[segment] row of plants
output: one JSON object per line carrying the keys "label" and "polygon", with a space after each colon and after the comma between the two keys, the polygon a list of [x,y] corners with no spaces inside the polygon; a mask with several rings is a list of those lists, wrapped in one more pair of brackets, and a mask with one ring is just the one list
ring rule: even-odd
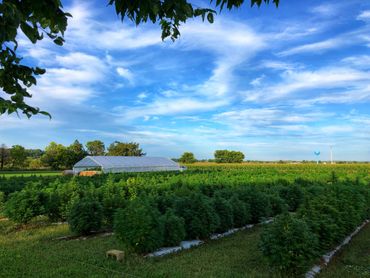
{"label": "row of plants", "polygon": [[309,266],[313,265],[316,259],[336,246],[358,226],[366,219],[370,218],[370,188],[366,187],[352,186],[340,184],[321,187],[313,187],[306,191],[306,197],[304,202],[294,214],[289,214],[285,213],[277,217],[274,223],[265,228],[262,234],[261,239],[260,246],[263,253],[272,267],[282,272],[297,275],[306,271]]}

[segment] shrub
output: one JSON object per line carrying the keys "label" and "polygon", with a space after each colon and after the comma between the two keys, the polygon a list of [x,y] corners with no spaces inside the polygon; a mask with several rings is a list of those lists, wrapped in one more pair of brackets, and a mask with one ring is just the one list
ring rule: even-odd
{"label": "shrub", "polygon": [[285,214],[278,216],[272,224],[266,226],[262,232],[259,246],[263,254],[267,259],[270,265],[280,271],[286,273],[292,273],[294,274],[303,273],[310,264],[317,254],[316,249],[318,241],[314,234],[310,232],[309,228],[305,222],[289,215],[290,214]]}
{"label": "shrub", "polygon": [[289,212],[290,211],[296,211],[301,204],[303,203],[304,199],[304,195],[303,191],[299,186],[295,185],[289,185],[281,188],[279,192],[280,197],[285,200],[288,205]]}
{"label": "shrub", "polygon": [[232,208],[233,222],[235,227],[240,227],[244,226],[249,223],[251,219],[249,203],[245,203],[240,200],[235,194],[230,200],[230,203]]}
{"label": "shrub", "polygon": [[288,210],[288,206],[284,200],[278,196],[274,195],[270,195],[269,198],[269,202],[271,206],[271,215],[273,216],[278,215],[287,211]]}
{"label": "shrub", "polygon": [[244,202],[249,204],[250,206],[251,218],[251,222],[253,223],[257,223],[261,221],[261,218],[267,217],[271,215],[271,205],[267,194],[259,191],[256,187],[251,187],[253,188],[244,189],[238,192],[239,196],[240,199]]}
{"label": "shrub", "polygon": [[129,201],[125,208],[117,210],[114,217],[114,231],[118,238],[123,241],[127,248],[140,253],[144,253],[153,251],[163,245],[163,224],[160,218],[160,213],[151,203],[151,201],[144,197],[140,197]]}
{"label": "shrub", "polygon": [[169,210],[162,216],[161,220],[163,224],[164,230],[164,246],[175,246],[179,244],[185,237],[185,222],[183,218],[176,216],[173,210]]}
{"label": "shrub", "polygon": [[73,205],[69,215],[68,222],[70,226],[70,230],[75,233],[81,235],[90,233],[92,231],[96,231],[100,229],[102,224],[103,215],[103,211],[102,207],[98,201],[88,198],[81,199]]}
{"label": "shrub", "polygon": [[177,215],[181,217],[185,220],[186,238],[190,239],[199,238],[208,238],[210,234],[214,232],[219,225],[220,220],[213,207],[209,198],[199,193],[193,193],[191,196],[179,197],[175,201],[175,211]]}
{"label": "shrub", "polygon": [[23,190],[18,192],[12,193],[9,198],[5,205],[5,215],[15,222],[20,223],[26,223],[30,221],[33,217],[41,215],[44,213],[44,205],[46,202],[46,196],[43,192],[39,192],[34,190]]}
{"label": "shrub", "polygon": [[220,220],[217,228],[216,231],[221,233],[226,231],[233,227],[233,209],[229,202],[225,199],[220,196],[220,195],[216,194],[216,195],[213,199],[212,203],[215,210]]}

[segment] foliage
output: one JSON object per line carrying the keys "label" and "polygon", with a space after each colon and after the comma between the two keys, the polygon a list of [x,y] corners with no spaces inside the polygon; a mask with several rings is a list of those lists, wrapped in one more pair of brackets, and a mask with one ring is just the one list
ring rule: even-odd
{"label": "foliage", "polygon": [[185,222],[183,218],[179,217],[175,214],[173,210],[170,209],[162,216],[161,221],[163,222],[164,232],[164,243],[163,241],[164,246],[178,246],[183,239],[184,241],[185,235]]}
{"label": "foliage", "polygon": [[192,163],[196,162],[196,160],[194,154],[191,152],[184,152],[181,157],[180,156],[179,162],[184,163]]}
{"label": "foliage", "polygon": [[150,200],[143,198],[136,198],[138,199],[131,200],[124,209],[120,209],[116,212],[114,220],[114,230],[117,237],[125,243],[128,248],[140,253],[144,253],[152,251],[162,246],[163,242],[163,225],[160,220],[160,213],[155,207],[150,204]]}
{"label": "foliage", "polygon": [[180,197],[176,200],[174,205],[176,214],[183,218],[185,220],[186,238],[190,239],[199,238],[203,239],[208,238],[211,233],[215,232],[215,231],[219,225],[220,220],[213,207],[210,199],[202,194],[198,193],[194,193],[189,196]]}
{"label": "foliage", "polygon": [[46,204],[46,198],[45,193],[36,191],[38,190],[27,189],[11,194],[8,200],[5,205],[5,215],[14,221],[18,223],[26,223],[36,216],[42,215],[44,212],[44,204]]}
{"label": "foliage", "polygon": [[108,148],[108,155],[113,156],[144,156],[145,154],[139,146],[139,144],[134,142],[127,143],[115,141],[115,142],[111,144]]}
{"label": "foliage", "polygon": [[302,204],[304,200],[304,196],[303,191],[298,185],[291,185],[293,186],[288,186],[282,187],[280,191],[279,192],[280,197],[284,199],[288,205],[289,207],[289,211],[296,211],[301,204]]}
{"label": "foliage", "polygon": [[218,163],[239,163],[243,161],[245,157],[243,153],[239,151],[218,150],[216,150],[214,154],[215,160]]}
{"label": "foliage", "polygon": [[35,67],[31,67],[21,63],[21,58],[17,56],[16,52],[18,44],[17,39],[18,30],[21,30],[29,40],[33,43],[43,39],[43,34],[45,34],[57,44],[62,45],[64,41],[63,36],[67,26],[67,17],[70,15],[62,10],[62,3],[58,0],[32,1],[20,1],[4,0],[0,5],[0,22],[1,20],[0,28],[2,49],[0,53],[0,87],[7,97],[0,97],[0,114],[17,112],[19,108],[26,116],[30,117],[38,113],[49,115],[49,114],[25,103],[25,98],[30,98],[31,94],[26,90],[31,86],[36,84],[36,76],[44,74],[46,70]]}
{"label": "foliage", "polygon": [[1,170],[5,167],[4,166],[9,158],[9,151],[5,144],[1,144],[0,149],[0,168]]}
{"label": "foliage", "polygon": [[265,227],[261,235],[260,246],[262,252],[267,259],[270,265],[283,272],[297,274],[304,272],[308,265],[317,254],[316,249],[318,242],[317,238],[310,232],[309,228],[305,222],[294,217],[286,213],[277,217],[273,223]]}
{"label": "foliage", "polygon": [[93,140],[95,141],[90,141],[86,143],[86,146],[88,154],[92,156],[103,156],[105,153],[105,146],[103,142],[99,140]]}
{"label": "foliage", "polygon": [[27,156],[27,153],[24,147],[19,145],[14,145],[10,150],[10,157],[12,164],[14,168],[22,168],[24,167]]}
{"label": "foliage", "polygon": [[242,202],[238,197],[239,196],[235,195],[231,197],[230,202],[232,208],[233,222],[235,227],[242,227],[249,223],[251,220],[250,207],[249,203]]}
{"label": "foliage", "polygon": [[45,152],[42,158],[42,162],[48,165],[53,169],[62,169],[66,167],[67,155],[67,148],[61,144],[58,144],[54,142],[52,142],[45,148]]}
{"label": "foliage", "polygon": [[92,231],[97,231],[101,228],[103,216],[103,211],[102,207],[99,202],[95,200],[87,198],[83,198],[74,204],[71,210],[68,220],[69,225],[71,231],[77,234],[82,235],[88,234]]}
{"label": "foliage", "polygon": [[233,217],[234,219],[233,213],[233,209],[229,201],[223,198],[218,194],[213,198],[213,206],[220,220],[216,232],[223,232],[228,230],[232,228],[233,226]]}

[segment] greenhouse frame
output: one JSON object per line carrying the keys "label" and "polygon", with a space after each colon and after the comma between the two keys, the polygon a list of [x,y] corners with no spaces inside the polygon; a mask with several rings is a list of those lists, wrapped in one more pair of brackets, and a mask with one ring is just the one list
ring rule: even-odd
{"label": "greenhouse frame", "polygon": [[182,169],[179,164],[168,158],[163,157],[129,156],[87,156],[75,164],[73,168],[73,171],[76,175],[82,171],[98,169],[105,173],[135,172],[142,172],[165,171],[181,171]]}

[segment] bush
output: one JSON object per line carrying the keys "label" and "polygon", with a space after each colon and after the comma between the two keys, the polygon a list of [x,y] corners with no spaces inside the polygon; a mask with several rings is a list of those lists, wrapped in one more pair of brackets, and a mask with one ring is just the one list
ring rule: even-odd
{"label": "bush", "polygon": [[271,205],[269,201],[269,198],[267,194],[259,191],[256,187],[253,187],[246,190],[242,190],[238,192],[239,194],[239,198],[244,202],[250,204],[251,220],[252,223],[256,223],[260,222],[262,218],[271,216]]}
{"label": "bush", "polygon": [[303,203],[304,199],[304,195],[303,191],[299,186],[295,185],[289,185],[281,188],[279,192],[280,197],[285,200],[288,205],[288,210],[291,211],[296,211],[301,204]]}
{"label": "bush", "polygon": [[70,226],[70,230],[75,233],[80,235],[89,234],[90,232],[99,230],[101,228],[103,216],[103,211],[102,207],[98,201],[88,198],[83,198],[77,202],[73,205],[69,215],[68,222]]}
{"label": "bush", "polygon": [[288,206],[284,200],[278,196],[274,195],[270,195],[269,198],[269,202],[271,206],[271,216],[275,216],[283,213],[288,211]]}
{"label": "bush", "polygon": [[176,216],[173,210],[169,210],[162,216],[161,220],[163,224],[164,232],[164,246],[174,246],[179,245],[179,244],[185,237],[185,222],[183,218]]}
{"label": "bush", "polygon": [[216,194],[212,201],[215,211],[220,219],[219,224],[216,230],[216,232],[222,233],[232,228],[233,226],[233,209],[229,202],[227,200]]}
{"label": "bush", "polygon": [[211,233],[215,232],[215,231],[219,225],[220,220],[213,207],[209,198],[199,193],[194,193],[190,196],[182,197],[178,197],[175,201],[175,211],[177,215],[181,217],[185,220],[186,238],[191,239],[200,238],[204,239],[209,237]]}
{"label": "bush", "polygon": [[160,220],[160,213],[151,203],[151,201],[144,197],[140,197],[130,201],[124,209],[117,210],[114,217],[114,231],[118,238],[123,241],[127,248],[140,253],[144,253],[153,251],[163,245],[163,224]]}
{"label": "bush", "polygon": [[44,210],[44,205],[47,201],[46,198],[47,198],[45,193],[32,190],[23,190],[18,192],[12,193],[9,198],[5,205],[5,215],[12,220],[18,223],[26,223],[30,221],[33,217],[38,216],[44,214],[45,208]]}
{"label": "bush", "polygon": [[289,215],[290,214],[284,214],[277,217],[273,223],[265,227],[261,235],[260,244],[260,248],[263,254],[267,259],[271,266],[282,272],[296,274],[303,273],[310,264],[317,254],[316,250],[318,241],[314,234],[310,232],[309,228],[305,222]]}
{"label": "bush", "polygon": [[245,203],[238,199],[239,198],[235,195],[230,199],[230,203],[232,208],[233,222],[235,227],[240,227],[244,226],[249,223],[251,219],[249,203]]}

